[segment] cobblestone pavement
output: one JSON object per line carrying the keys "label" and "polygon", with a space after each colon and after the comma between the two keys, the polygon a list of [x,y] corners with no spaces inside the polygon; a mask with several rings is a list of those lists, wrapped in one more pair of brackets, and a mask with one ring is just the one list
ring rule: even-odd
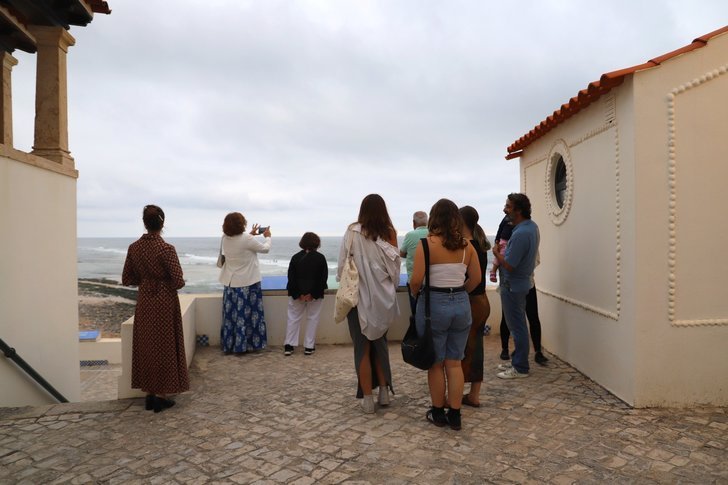
{"label": "cobblestone pavement", "polygon": [[664,409],[632,409],[564,363],[552,356],[548,367],[533,366],[530,378],[506,381],[494,378],[499,348],[495,338],[487,338],[486,378],[482,391],[482,408],[464,408],[461,432],[431,425],[423,418],[429,403],[425,374],[402,363],[397,344],[390,346],[395,392],[391,406],[377,410],[376,415],[363,415],[354,396],[353,352],[351,346],[320,346],[314,356],[303,356],[300,347],[292,357],[284,357],[279,347],[245,356],[222,356],[218,348],[199,348],[191,368],[192,391],[177,397],[177,406],[158,414],[143,410],[142,399],[79,403],[27,408],[0,409],[0,483],[343,483],[432,484],[505,483],[728,483],[728,408]]}
{"label": "cobblestone pavement", "polygon": [[106,364],[104,365],[82,366],[80,370],[81,395],[80,401],[99,401],[116,399],[118,392],[118,380],[122,372],[120,364]]}

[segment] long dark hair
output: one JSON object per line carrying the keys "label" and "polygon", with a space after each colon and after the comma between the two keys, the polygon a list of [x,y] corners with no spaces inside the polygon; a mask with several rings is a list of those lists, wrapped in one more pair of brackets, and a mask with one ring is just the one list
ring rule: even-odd
{"label": "long dark hair", "polygon": [[463,220],[455,203],[448,199],[439,199],[432,207],[429,214],[428,230],[430,234],[438,236],[442,238],[442,243],[445,248],[452,251],[466,247],[467,243],[462,234]]}
{"label": "long dark hair", "polygon": [[459,210],[465,225],[471,232],[476,243],[482,251],[488,251],[491,247],[490,243],[485,234],[483,229],[478,223],[479,219],[479,215],[476,209],[471,206],[462,206]]}
{"label": "long dark hair", "polygon": [[387,210],[386,204],[383,198],[377,194],[369,194],[362,200],[358,217],[357,222],[361,224],[361,232],[367,239],[376,240],[379,238],[389,241],[396,232]]}

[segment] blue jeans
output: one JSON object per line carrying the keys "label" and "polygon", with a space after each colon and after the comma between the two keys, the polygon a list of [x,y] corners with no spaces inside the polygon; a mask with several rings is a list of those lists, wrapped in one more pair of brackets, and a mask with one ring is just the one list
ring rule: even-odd
{"label": "blue jeans", "polygon": [[[450,360],[462,360],[472,320],[470,303],[468,293],[464,291],[453,293],[430,292],[431,325],[436,358],[436,362],[441,362],[445,359]],[[416,323],[418,334],[423,335],[425,324],[425,297],[422,293],[417,300]]]}
{"label": "blue jeans", "polygon": [[512,359],[512,364],[516,371],[523,373],[529,373],[529,368],[528,358],[529,350],[528,330],[526,320],[526,298],[529,292],[514,292],[505,286],[501,286],[500,291],[501,303],[507,326],[514,340],[515,348]]}

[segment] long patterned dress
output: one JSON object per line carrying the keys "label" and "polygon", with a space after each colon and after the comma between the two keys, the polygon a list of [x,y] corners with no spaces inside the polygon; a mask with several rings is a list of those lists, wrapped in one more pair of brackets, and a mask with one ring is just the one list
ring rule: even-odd
{"label": "long patterned dress", "polygon": [[139,287],[134,318],[132,353],[132,388],[138,388],[147,393],[156,394],[171,394],[183,392],[189,389],[189,377],[186,362],[181,312],[177,290],[184,286],[183,274],[175,248],[164,241],[159,234],[146,234],[129,246],[122,276],[122,285]]}

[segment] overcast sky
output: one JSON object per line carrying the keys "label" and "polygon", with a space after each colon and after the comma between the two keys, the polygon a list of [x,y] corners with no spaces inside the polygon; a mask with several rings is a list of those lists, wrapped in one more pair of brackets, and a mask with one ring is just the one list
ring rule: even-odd
{"label": "overcast sky", "polygon": [[[370,193],[382,194],[398,232],[410,231],[413,211],[428,210],[441,196],[478,209],[485,232],[495,234],[506,194],[519,190],[518,160],[505,161],[506,148],[602,73],[632,66],[690,43],[693,39],[728,24],[728,0],[515,1],[405,0],[360,1],[208,0],[109,0],[112,15],[96,15],[90,26],[70,29],[77,41],[68,56],[70,147],[78,172],[78,236],[137,236],[142,233],[141,208],[150,202],[162,206],[167,215],[166,237],[218,235],[226,212],[240,211],[252,222],[271,225],[273,235],[297,236],[306,231],[340,236],[357,215],[362,197]],[[15,51],[20,64],[13,69],[15,147],[29,152],[33,138],[35,56]]]}

